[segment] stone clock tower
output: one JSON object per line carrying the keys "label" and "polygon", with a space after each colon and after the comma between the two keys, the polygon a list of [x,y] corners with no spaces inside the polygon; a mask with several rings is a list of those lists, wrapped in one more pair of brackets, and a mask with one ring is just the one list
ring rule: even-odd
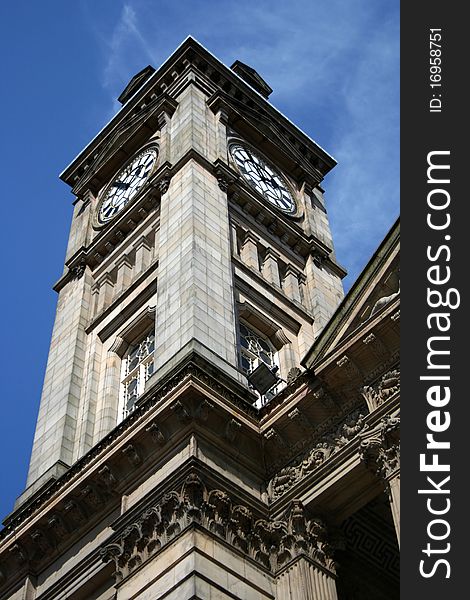
{"label": "stone clock tower", "polygon": [[[324,502],[286,491],[296,480],[291,470],[325,422],[342,432],[348,421],[356,436],[368,411],[363,395],[352,400],[321,385],[311,358],[343,296],[341,280],[345,273],[335,258],[322,187],[323,178],[335,165],[334,159],[281,114],[266,100],[272,90],[255,70],[238,61],[228,68],[189,37],[157,71],[149,65],[133,78],[119,97],[122,109],[60,175],[76,198],[63,276],[56,284],[58,304],[26,488],[2,532],[0,551],[0,598],[140,599],[338,599],[334,540],[348,512],[332,517]],[[384,278],[394,293],[393,243]],[[373,476],[362,461],[362,475],[369,490]],[[349,381],[357,375],[352,359],[346,370]],[[387,345],[383,333],[374,354]],[[396,359],[389,353],[385,367]]]}

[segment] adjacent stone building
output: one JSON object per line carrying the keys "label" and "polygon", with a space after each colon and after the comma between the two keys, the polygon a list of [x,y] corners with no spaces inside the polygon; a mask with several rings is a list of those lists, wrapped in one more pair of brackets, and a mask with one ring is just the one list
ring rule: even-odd
{"label": "adjacent stone building", "polygon": [[336,261],[322,187],[323,178],[335,165],[335,160],[266,101],[272,89],[254,70],[238,61],[229,69],[189,37],[158,70],[148,66],[134,77],[119,98],[123,108],[60,175],[76,197],[64,272],[57,284],[58,303],[27,484],[0,536],[0,598],[19,600],[239,599],[244,600],[387,600],[398,598],[399,468],[399,229],[396,223],[345,299],[341,282],[346,272]]}

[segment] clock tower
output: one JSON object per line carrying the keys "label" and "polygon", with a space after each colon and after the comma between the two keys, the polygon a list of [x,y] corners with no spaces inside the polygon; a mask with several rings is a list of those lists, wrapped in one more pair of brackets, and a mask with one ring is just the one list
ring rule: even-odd
{"label": "clock tower", "polygon": [[[268,102],[271,87],[250,67],[238,61],[229,69],[192,38],[188,38],[158,70],[149,66],[134,76],[119,98],[122,108],[60,175],[74,195],[74,212],[63,274],[55,286],[59,298],[26,488],[3,530],[4,598],[130,598],[310,598],[337,599],[332,537],[322,511],[295,496],[276,501],[272,476],[304,447],[319,424],[339,407],[318,388],[306,358],[343,298],[341,281],[346,273],[335,258],[322,183],[336,161]],[[291,398],[319,394],[324,406],[312,420]],[[289,414],[290,424],[284,435],[275,420]]]}

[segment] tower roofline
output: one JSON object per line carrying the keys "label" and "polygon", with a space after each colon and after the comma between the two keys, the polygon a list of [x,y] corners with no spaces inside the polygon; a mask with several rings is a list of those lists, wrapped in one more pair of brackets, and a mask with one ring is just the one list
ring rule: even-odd
{"label": "tower roofline", "polygon": [[170,78],[177,65],[190,58],[194,59],[196,55],[218,71],[228,81],[239,88],[266,111],[281,122],[290,134],[294,135],[312,152],[320,158],[323,164],[323,174],[325,174],[336,165],[335,159],[269,102],[266,98],[239,75],[221,62],[218,58],[193,37],[188,36],[167,59],[162,65],[142,81],[141,85],[137,86],[133,94],[127,98],[123,106],[104,126],[91,141],[71,162],[61,173],[60,178],[73,188],[81,170],[87,168],[89,162],[101,144],[115,127],[122,123],[135,109],[138,104],[151,90],[166,79]]}

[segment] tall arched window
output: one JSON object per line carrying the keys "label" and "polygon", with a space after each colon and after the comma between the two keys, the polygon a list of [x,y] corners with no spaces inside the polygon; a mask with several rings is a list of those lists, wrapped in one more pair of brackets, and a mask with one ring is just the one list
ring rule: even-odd
{"label": "tall arched window", "polygon": [[121,385],[121,399],[119,415],[120,420],[126,418],[130,412],[134,409],[137,398],[142,394],[145,388],[145,383],[153,373],[154,367],[155,334],[152,328],[141,341],[129,347],[122,360]]}

